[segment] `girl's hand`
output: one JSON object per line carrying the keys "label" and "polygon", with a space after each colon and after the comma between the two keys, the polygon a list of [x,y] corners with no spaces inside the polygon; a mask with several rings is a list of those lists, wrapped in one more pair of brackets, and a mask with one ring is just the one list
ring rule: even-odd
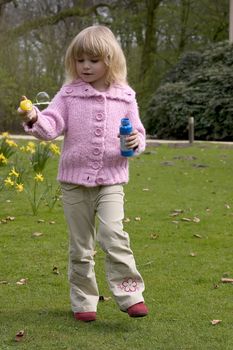
{"label": "girl's hand", "polygon": [[139,145],[139,139],[138,132],[136,129],[132,131],[130,135],[126,138],[126,147],[130,149],[136,149]]}
{"label": "girl's hand", "polygon": [[[28,123],[32,123],[32,124],[36,122],[37,120],[37,115],[36,111],[33,106],[30,106],[30,102],[29,101],[29,106],[24,107],[30,109],[21,109],[25,106],[21,105],[18,109],[17,111],[20,116],[23,120],[24,122]],[[22,96],[21,102],[22,104],[22,101],[26,101],[27,100],[26,96]]]}

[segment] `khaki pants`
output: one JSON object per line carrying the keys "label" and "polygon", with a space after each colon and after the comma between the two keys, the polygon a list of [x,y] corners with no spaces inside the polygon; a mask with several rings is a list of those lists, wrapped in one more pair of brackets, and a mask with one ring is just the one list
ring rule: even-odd
{"label": "khaki pants", "polygon": [[[123,205],[124,194],[122,185],[104,186],[93,187],[91,188],[72,184],[62,183],[63,202],[65,215],[68,223],[70,235],[69,262],[69,278],[71,289],[71,303],[73,312],[85,312],[96,311],[99,298],[98,286],[95,278],[93,253],[95,248],[95,244],[96,238],[106,255],[106,262],[105,260],[107,280],[110,288],[120,309],[124,311],[133,304],[144,301],[142,294],[144,290],[144,284],[141,276],[137,270],[132,252],[129,245],[129,238],[127,233],[123,229],[122,221],[124,216]],[[98,229],[96,235],[95,222],[96,215],[98,219]]]}

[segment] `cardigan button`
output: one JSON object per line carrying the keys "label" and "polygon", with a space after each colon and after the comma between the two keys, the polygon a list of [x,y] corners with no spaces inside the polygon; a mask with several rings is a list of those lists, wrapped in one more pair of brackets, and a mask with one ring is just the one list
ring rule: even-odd
{"label": "cardigan button", "polygon": [[102,113],[97,113],[96,116],[96,120],[101,121],[103,118],[104,117]]}
{"label": "cardigan button", "polygon": [[93,162],[95,163],[92,163],[91,167],[96,170],[100,168],[100,164],[97,162]]}
{"label": "cardigan button", "polygon": [[94,134],[97,136],[101,136],[103,134],[103,130],[100,128],[96,128]]}
{"label": "cardigan button", "polygon": [[96,98],[97,102],[103,103],[104,101],[104,97],[102,96],[97,96]]}
{"label": "cardigan button", "polygon": [[100,148],[94,148],[92,153],[94,154],[92,155],[99,155],[101,152]]}
{"label": "cardigan button", "polygon": [[96,183],[101,185],[102,183],[103,185],[104,179],[102,177],[98,177],[96,180]]}
{"label": "cardigan button", "polygon": [[74,91],[73,90],[72,88],[68,88],[65,90],[66,94],[70,94]]}

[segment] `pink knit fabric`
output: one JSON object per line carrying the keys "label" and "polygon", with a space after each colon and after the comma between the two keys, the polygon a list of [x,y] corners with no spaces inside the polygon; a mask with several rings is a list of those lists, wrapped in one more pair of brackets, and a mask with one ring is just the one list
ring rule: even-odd
{"label": "pink knit fabric", "polygon": [[134,91],[128,85],[112,85],[106,92],[100,92],[94,89],[91,85],[79,80],[63,86],[53,99],[50,104],[45,110],[41,112],[37,109],[38,117],[38,121],[31,126],[24,124],[25,131],[38,138],[44,140],[52,140],[64,133],[63,147],[59,165],[58,181],[83,185],[91,187],[99,185],[108,185],[128,182],[128,159],[120,155],[120,141],[118,136],[121,117],[122,118],[128,117],[133,125],[133,129],[137,129],[139,133],[140,144],[135,154],[141,153],[145,148],[145,130],[140,120]]}

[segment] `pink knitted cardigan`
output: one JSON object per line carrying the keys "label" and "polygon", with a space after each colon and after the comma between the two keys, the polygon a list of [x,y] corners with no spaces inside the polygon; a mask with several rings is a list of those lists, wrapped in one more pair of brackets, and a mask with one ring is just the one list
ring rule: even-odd
{"label": "pink knitted cardigan", "polygon": [[41,112],[37,110],[38,116],[38,120],[31,126],[24,124],[25,131],[38,138],[44,140],[52,140],[60,135],[64,134],[64,138],[57,179],[61,182],[77,184],[91,187],[101,185],[108,185],[124,183],[128,183],[128,159],[120,155],[120,141],[118,136],[120,123],[121,118],[129,117],[134,129],[138,129],[140,144],[135,153],[138,154],[145,150],[145,130],[139,118],[137,103],[135,97],[135,93],[128,85],[112,85],[106,92],[100,92],[94,89],[91,85],[80,80],[77,80],[72,83],[63,86],[53,99],[47,108]]}

